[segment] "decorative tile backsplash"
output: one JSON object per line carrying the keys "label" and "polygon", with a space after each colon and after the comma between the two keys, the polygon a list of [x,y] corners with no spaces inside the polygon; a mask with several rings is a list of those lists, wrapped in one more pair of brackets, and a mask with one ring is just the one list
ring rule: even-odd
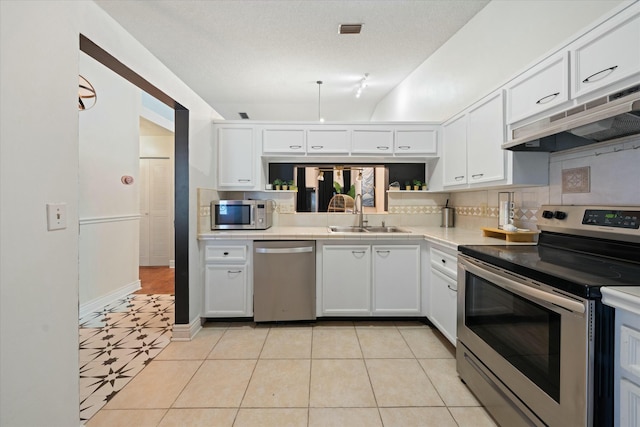
{"label": "decorative tile backsplash", "polygon": [[590,193],[590,167],[588,166],[576,168],[566,169],[562,169],[562,193]]}

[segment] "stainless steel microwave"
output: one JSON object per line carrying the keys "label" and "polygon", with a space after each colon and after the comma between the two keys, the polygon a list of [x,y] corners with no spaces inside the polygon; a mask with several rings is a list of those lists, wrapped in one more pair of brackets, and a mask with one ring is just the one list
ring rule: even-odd
{"label": "stainless steel microwave", "polygon": [[248,230],[253,229],[258,230],[267,229],[272,226],[273,212],[273,200],[218,200],[211,202],[211,230]]}

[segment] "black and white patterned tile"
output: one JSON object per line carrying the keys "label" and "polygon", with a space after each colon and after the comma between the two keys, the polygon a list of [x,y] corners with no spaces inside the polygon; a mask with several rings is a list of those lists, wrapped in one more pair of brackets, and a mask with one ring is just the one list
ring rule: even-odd
{"label": "black and white patterned tile", "polygon": [[80,321],[79,335],[80,381],[80,416],[81,422],[87,421],[169,344],[174,320],[174,296],[162,294],[132,294],[97,311],[84,316]]}

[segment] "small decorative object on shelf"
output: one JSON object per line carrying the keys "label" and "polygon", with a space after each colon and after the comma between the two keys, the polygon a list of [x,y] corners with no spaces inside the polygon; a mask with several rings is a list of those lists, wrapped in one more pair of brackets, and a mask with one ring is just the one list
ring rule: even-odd
{"label": "small decorative object on shelf", "polygon": [[422,182],[420,180],[414,179],[413,182],[413,189],[416,191],[420,190],[421,186],[422,186]]}
{"label": "small decorative object on shelf", "polygon": [[295,184],[293,180],[290,180],[286,183],[288,184],[288,189],[294,191],[298,190],[297,189],[297,186]]}
{"label": "small decorative object on shelf", "polygon": [[411,191],[411,185],[410,181],[405,181],[405,190],[409,191],[410,189]]}
{"label": "small decorative object on shelf", "polygon": [[282,185],[283,181],[281,179],[277,178],[278,179],[274,179],[273,184],[274,189],[277,190],[281,190]]}

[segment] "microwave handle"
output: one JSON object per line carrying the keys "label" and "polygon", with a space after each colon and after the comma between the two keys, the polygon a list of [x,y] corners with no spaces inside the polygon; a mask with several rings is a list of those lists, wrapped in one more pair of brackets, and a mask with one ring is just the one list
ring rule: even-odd
{"label": "microwave handle", "polygon": [[250,208],[250,225],[253,226],[255,225],[256,215],[256,205],[255,203],[251,203]]}
{"label": "microwave handle", "polygon": [[490,271],[483,267],[479,264],[467,258],[463,258],[459,257],[459,263],[462,269],[482,278],[504,289],[520,295],[525,295],[535,299],[541,301],[558,306],[570,311],[580,313],[585,313],[586,309],[584,304],[528,286]]}

